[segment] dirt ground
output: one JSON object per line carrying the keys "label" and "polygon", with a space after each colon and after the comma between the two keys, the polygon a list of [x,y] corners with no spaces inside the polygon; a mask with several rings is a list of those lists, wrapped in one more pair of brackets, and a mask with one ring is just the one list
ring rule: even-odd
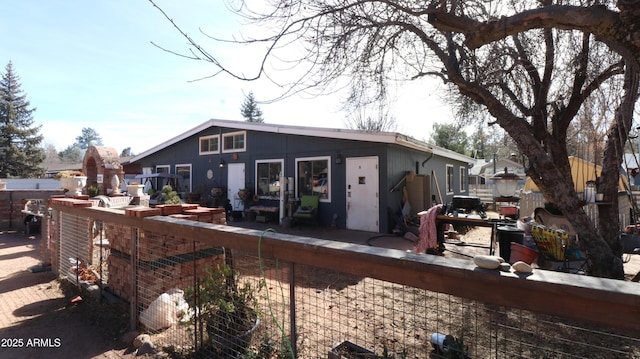
{"label": "dirt ground", "polygon": [[[37,272],[38,267],[41,241],[38,235],[30,237],[21,233],[0,232],[0,324],[0,358],[133,358],[136,354],[122,340],[128,325],[128,304],[124,307],[99,301],[83,294],[83,300],[75,305],[72,301],[79,293],[74,286],[62,286],[51,272]],[[292,234],[316,236],[320,238],[333,236],[348,235],[344,240],[350,242],[411,251],[413,243],[405,239],[391,236],[379,236],[369,233],[351,233],[317,229],[306,230],[292,229]],[[447,245],[446,257],[470,258],[477,253],[488,254],[490,228],[477,228],[466,233],[456,241]],[[629,277],[640,271],[640,255],[630,256],[624,268]]]}

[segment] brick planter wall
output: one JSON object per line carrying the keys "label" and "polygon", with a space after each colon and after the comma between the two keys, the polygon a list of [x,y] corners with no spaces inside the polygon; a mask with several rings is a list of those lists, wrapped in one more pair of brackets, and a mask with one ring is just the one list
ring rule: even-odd
{"label": "brick planter wall", "polygon": [[[194,284],[195,278],[206,274],[206,268],[220,263],[225,259],[220,248],[209,248],[206,244],[151,231],[139,231],[137,241],[137,272],[138,304],[141,308],[145,308],[161,294],[175,288],[183,289]],[[108,259],[108,287],[123,299],[130,301],[133,295],[131,285],[133,269],[132,265],[133,249],[131,228],[115,223],[105,223],[106,235],[111,246],[111,254]],[[153,208],[145,207],[134,207],[125,209],[124,215],[142,219],[149,216],[168,215],[177,218],[219,224],[226,224],[226,214],[224,209],[199,207],[195,205],[166,205]]]}
{"label": "brick planter wall", "polygon": [[48,200],[51,196],[64,194],[64,190],[60,189],[52,190],[34,190],[0,190],[0,230],[16,230],[20,232],[24,231],[24,225],[23,221],[25,215],[21,212],[24,208],[26,201],[30,199],[37,199]]}

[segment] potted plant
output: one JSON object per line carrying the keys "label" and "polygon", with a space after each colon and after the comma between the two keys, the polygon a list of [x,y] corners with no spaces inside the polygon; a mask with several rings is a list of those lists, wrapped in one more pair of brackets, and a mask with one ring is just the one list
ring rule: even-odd
{"label": "potted plant", "polygon": [[95,197],[99,195],[99,189],[95,184],[88,187],[87,188],[87,194],[91,197]]}
{"label": "potted plant", "polygon": [[255,286],[248,282],[240,283],[239,273],[227,263],[207,268],[207,275],[201,279],[199,285],[194,287],[188,287],[185,291],[185,297],[191,308],[194,308],[193,322],[207,333],[207,338],[202,340],[207,350],[215,350],[223,357],[229,357],[245,351],[259,323],[255,294],[260,290],[261,286]]}
{"label": "potted plant", "polygon": [[83,172],[75,170],[68,170],[66,171],[62,171],[56,174],[54,178],[60,181],[61,187],[67,191],[71,195],[82,195],[82,189],[86,184],[87,178]]}
{"label": "potted plant", "polygon": [[166,185],[162,187],[162,189],[161,200],[163,204],[181,204],[182,202],[179,195],[173,189],[170,185]]}
{"label": "potted plant", "polygon": [[127,192],[129,196],[138,197],[142,196],[144,193],[144,185],[134,181],[134,182],[129,183],[127,186]]}
{"label": "potted plant", "polygon": [[239,189],[237,194],[240,199],[244,201],[248,199],[250,195],[250,190],[246,188],[241,188],[243,189]]}

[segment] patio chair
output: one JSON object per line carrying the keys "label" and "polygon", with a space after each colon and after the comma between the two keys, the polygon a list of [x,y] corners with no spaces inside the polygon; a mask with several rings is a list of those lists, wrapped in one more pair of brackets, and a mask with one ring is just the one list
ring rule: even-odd
{"label": "patio chair", "polygon": [[563,230],[570,236],[575,236],[575,232],[570,222],[562,215],[553,214],[546,209],[541,207],[539,207],[534,210],[534,221],[538,224],[544,225],[548,227],[555,227]]}
{"label": "patio chair", "polygon": [[588,271],[588,258],[580,249],[575,236],[562,229],[556,229],[537,223],[533,223],[531,231],[531,235],[538,249],[539,254],[538,259],[538,264],[542,269],[546,269],[574,273],[584,273]]}
{"label": "patio chair", "polygon": [[300,205],[294,213],[293,216],[296,221],[309,222],[318,225],[318,215],[319,197],[312,195],[304,195],[301,197],[301,201]]}

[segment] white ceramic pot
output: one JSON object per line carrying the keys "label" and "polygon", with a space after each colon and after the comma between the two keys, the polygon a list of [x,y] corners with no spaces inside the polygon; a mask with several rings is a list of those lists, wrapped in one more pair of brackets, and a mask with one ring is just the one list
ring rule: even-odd
{"label": "white ceramic pot", "polygon": [[127,185],[127,191],[129,196],[138,197],[140,197],[144,195],[144,185],[136,184],[134,185]]}
{"label": "white ceramic pot", "polygon": [[72,177],[66,177],[60,178],[61,187],[67,190],[66,196],[78,196],[82,194],[82,188],[86,186],[87,176],[74,176]]}

